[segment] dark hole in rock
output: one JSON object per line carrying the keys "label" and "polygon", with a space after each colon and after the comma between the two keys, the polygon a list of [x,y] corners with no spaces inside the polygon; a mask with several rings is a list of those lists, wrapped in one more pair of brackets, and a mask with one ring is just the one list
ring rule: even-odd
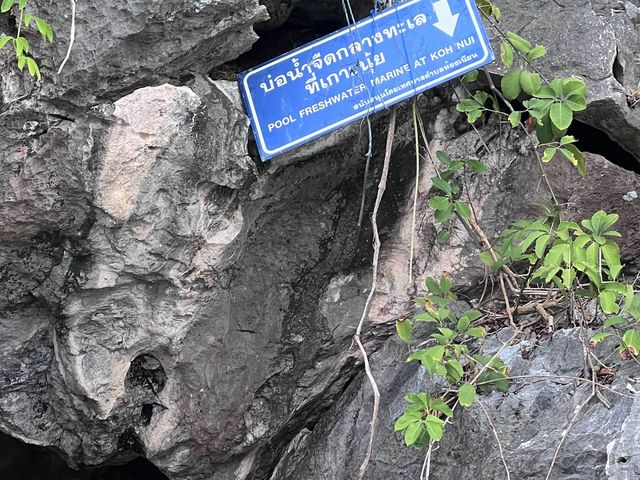
{"label": "dark hole in rock", "polygon": [[143,454],[143,449],[137,434],[133,428],[129,428],[120,434],[117,442],[119,450],[126,452],[132,452],[136,454]]}
{"label": "dark hole in rock", "polygon": [[0,434],[0,479],[5,480],[169,480],[154,465],[144,458],[137,458],[127,463],[120,465],[112,465],[89,468],[72,469],[65,462],[54,450],[27,444],[4,434]]}
{"label": "dark hole in rock", "polygon": [[129,390],[146,391],[156,397],[164,388],[167,379],[165,371],[158,359],[152,355],[148,354],[142,354],[135,358],[132,362],[129,370],[126,376],[125,383],[125,387]]}
{"label": "dark hole in rock", "polygon": [[251,50],[245,53],[235,60],[215,68],[208,75],[214,80],[226,80],[235,81],[239,73],[259,65],[294,49],[343,27],[345,23],[317,20],[301,26],[290,19],[277,29],[260,32],[260,38],[253,46]]}
{"label": "dark hole in rock", "polygon": [[143,422],[144,425],[148,425],[150,422],[153,414],[153,410],[154,406],[151,404],[144,404],[142,407],[141,411],[141,415]]}
{"label": "dark hole in rock", "polygon": [[574,120],[566,134],[575,136],[578,141],[576,145],[580,150],[600,155],[607,159],[612,163],[632,172],[640,173],[640,160],[630,153],[609,137],[607,133],[599,129],[582,122]]}
{"label": "dark hole in rock", "polygon": [[619,54],[616,48],[616,55],[613,64],[612,68],[612,72],[614,77],[620,84],[624,86],[624,68],[620,61]]}
{"label": "dark hole in rock", "polygon": [[619,458],[618,458],[617,462],[620,463],[625,463],[629,460],[625,457],[621,457]]}
{"label": "dark hole in rock", "polygon": [[[631,153],[623,148],[604,131],[600,129],[574,119],[566,134],[573,135],[578,141],[576,145],[581,151],[600,155],[612,163],[627,170],[640,174],[640,157],[636,157]],[[480,86],[485,88],[479,88],[489,94],[491,94],[490,88],[486,87],[484,79],[480,78]],[[517,100],[511,102],[514,108],[518,110],[524,110],[524,106]],[[498,98],[500,111],[509,112],[507,106]],[[492,75],[493,80],[496,85],[500,85],[500,77]],[[466,118],[462,115],[459,116],[466,122]],[[477,87],[472,90],[478,90]]]}

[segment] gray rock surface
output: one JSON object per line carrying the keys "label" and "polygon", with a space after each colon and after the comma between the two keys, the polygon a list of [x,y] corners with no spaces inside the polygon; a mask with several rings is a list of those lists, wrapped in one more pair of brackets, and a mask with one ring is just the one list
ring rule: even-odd
{"label": "gray rock surface", "polygon": [[[513,347],[516,353],[507,360],[512,376],[533,376],[513,382],[508,393],[494,392],[480,398],[497,432],[512,479],[545,479],[555,449],[575,411],[590,394],[591,387],[587,381],[578,386],[570,378],[579,376],[583,368],[582,346],[578,330],[565,330],[556,333],[553,339],[538,343],[528,341]],[[610,404],[606,406],[596,398],[584,408],[584,414],[575,422],[561,450],[550,478],[567,480],[636,478],[630,445],[636,445],[635,414],[638,394],[632,395],[625,387],[625,379],[640,374],[637,364],[628,363],[617,373],[622,377],[609,386],[614,392],[603,389],[603,395]],[[371,411],[372,397],[368,383],[363,379],[352,384],[343,396],[311,431],[303,431],[279,464],[272,480],[315,480],[331,478],[352,478],[364,457]],[[402,479],[419,478],[425,451],[404,446],[401,436],[393,432],[393,424],[404,408],[404,395],[416,391],[437,391],[441,386],[434,385],[417,364],[402,365],[406,352],[405,346],[394,339],[373,355],[372,361],[383,397],[374,448],[375,454],[366,479]],[[507,478],[490,422],[478,405],[456,415],[431,462],[431,478],[441,480],[456,478],[463,480]],[[566,378],[539,378],[547,375],[564,375]]]}
{"label": "gray rock surface", "polygon": [[46,45],[34,34],[26,37],[31,41],[40,61],[43,74],[50,80],[39,86],[30,80],[21,81],[7,64],[16,62],[8,48],[3,50],[3,92],[5,103],[25,94],[36,95],[50,100],[60,97],[74,105],[89,106],[104,98],[113,99],[142,86],[173,81],[198,73],[203,74],[214,67],[234,59],[249,49],[258,38],[252,30],[253,25],[269,18],[266,9],[258,4],[258,0],[225,0],[169,1],[77,2],[75,42],[68,62],[60,75],[56,74],[68,48],[71,23],[69,2],[50,2],[46,0],[31,0],[28,6],[34,13],[50,21],[58,39],[52,45]]}
{"label": "gray rock surface", "polygon": [[[589,86],[588,110],[578,115],[578,119],[604,131],[608,136],[639,160],[640,140],[637,133],[640,128],[640,119],[637,108],[630,108],[626,97],[640,88],[640,39],[638,35],[639,28],[633,2],[627,2],[628,8],[617,2],[572,0],[540,3],[503,1],[496,2],[506,13],[499,25],[503,31],[511,30],[536,43],[544,45],[547,49],[547,55],[536,62],[536,66],[549,78],[571,75],[581,76]],[[499,52],[498,44],[494,44],[494,49]]]}

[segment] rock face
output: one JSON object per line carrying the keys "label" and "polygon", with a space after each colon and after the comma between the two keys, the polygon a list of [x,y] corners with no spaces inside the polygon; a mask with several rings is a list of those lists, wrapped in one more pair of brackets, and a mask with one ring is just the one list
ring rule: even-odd
{"label": "rock face", "polygon": [[[0,134],[0,432],[58,453],[71,467],[93,467],[145,457],[172,480],[351,479],[365,454],[371,399],[352,337],[370,287],[371,230],[367,223],[357,228],[367,140],[357,124],[264,165],[253,154],[248,123],[235,82],[208,79],[207,72],[250,50],[258,31],[277,28],[290,16],[336,22],[342,10],[326,2],[264,1],[77,2],[77,40],[62,74],[54,74],[68,46],[69,11],[66,3],[30,0],[30,8],[52,21],[59,38],[49,48],[32,39],[46,80],[38,84],[15,70],[8,48],[0,51]],[[449,271],[463,292],[482,291],[485,272],[474,257],[475,240],[455,224],[449,246],[438,246],[432,212],[427,207],[434,167],[428,162],[420,168],[414,278],[407,278],[415,173],[411,111],[401,106],[388,189],[379,215],[383,245],[378,288],[363,336],[383,393],[382,412],[369,479],[418,478],[425,453],[404,447],[391,429],[408,391],[433,387],[417,367],[403,364],[404,348],[392,339],[395,321],[413,311],[412,296],[422,291],[423,277]],[[637,109],[630,109],[621,86],[637,79],[637,15],[630,4],[612,14],[595,4],[527,6],[510,3],[502,6],[508,27],[550,47],[544,72],[584,75],[593,92],[583,122],[603,130],[633,155],[639,150]],[[512,375],[561,375],[555,379],[523,378],[505,395],[493,393],[482,400],[503,444],[512,478],[543,478],[563,429],[591,388],[571,381],[583,368],[579,331],[567,328],[546,341],[532,337],[508,351]],[[451,88],[441,88],[422,97],[418,103],[433,150],[446,150],[454,157],[481,159],[490,174],[465,178],[465,191],[476,199],[480,223],[491,236],[516,217],[533,216],[550,197],[523,136],[489,122],[478,129],[487,146],[453,109]],[[638,374],[636,365],[624,363],[604,400],[593,399],[571,430],[550,479],[635,478],[638,401],[624,381]],[[625,193],[637,189],[637,175],[610,163],[606,147],[587,155],[591,175],[580,179],[568,163],[556,158],[547,168],[555,191],[574,219],[590,215],[599,205],[622,214],[624,260],[632,264],[638,253],[636,204]],[[503,478],[503,469],[488,418],[478,406],[458,417],[434,457],[432,478]],[[374,119],[374,157],[365,206],[370,213],[383,157],[387,118],[384,113]],[[0,478],[20,478],[20,470],[0,460]],[[586,25],[580,34],[561,33],[566,23]],[[353,2],[357,16],[371,8],[370,2]]]}

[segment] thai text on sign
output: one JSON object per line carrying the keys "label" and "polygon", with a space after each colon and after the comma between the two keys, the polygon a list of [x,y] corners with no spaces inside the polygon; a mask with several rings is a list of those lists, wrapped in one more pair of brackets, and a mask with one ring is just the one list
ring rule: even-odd
{"label": "thai text on sign", "polygon": [[477,9],[473,0],[408,0],[241,74],[239,81],[261,157],[266,160],[449,80],[491,62],[494,57]]}

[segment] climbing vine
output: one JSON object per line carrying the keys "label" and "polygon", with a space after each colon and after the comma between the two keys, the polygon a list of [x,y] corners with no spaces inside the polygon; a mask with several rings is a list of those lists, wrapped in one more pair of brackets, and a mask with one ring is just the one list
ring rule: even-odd
{"label": "climbing vine", "polygon": [[[478,259],[498,278],[505,315],[512,329],[512,338],[491,357],[479,354],[481,344],[486,335],[484,314],[478,309],[460,310],[452,280],[446,272],[438,278],[426,277],[426,295],[414,299],[420,310],[414,317],[396,321],[397,335],[410,346],[416,325],[425,322],[434,324],[433,333],[410,350],[407,361],[418,361],[430,376],[441,380],[439,392],[412,392],[405,397],[406,407],[394,426],[408,446],[428,448],[421,478],[428,478],[432,448],[444,437],[446,427],[459,407],[469,407],[476,403],[488,415],[477,396],[495,390],[506,392],[509,386],[508,368],[499,357],[502,350],[517,338],[522,330],[513,318],[517,314],[536,313],[548,323],[548,332],[554,331],[553,316],[547,311],[564,304],[585,331],[587,321],[601,330],[589,339],[585,349],[590,355],[595,345],[610,337],[617,338],[619,355],[624,359],[635,359],[640,353],[640,299],[632,285],[621,278],[623,267],[617,240],[622,236],[615,228],[619,215],[601,210],[579,222],[565,220],[545,171],[545,163],[562,159],[570,162],[582,176],[587,175],[587,165],[576,138],[567,134],[576,113],[587,109],[587,85],[576,76],[548,79],[535,67],[535,62],[546,55],[545,46],[533,44],[515,32],[504,32],[497,26],[501,11],[488,0],[476,0],[477,6],[500,41],[500,60],[506,71],[497,87],[488,71],[484,71],[488,88],[472,91],[468,88],[481,78],[478,71],[465,75],[462,84],[467,93],[455,106],[472,125],[497,116],[501,122],[521,130],[528,139],[553,201],[540,218],[517,220],[501,232],[495,241],[490,241],[478,224],[472,200],[463,201],[461,174],[483,175],[487,168],[476,159],[456,159],[441,150],[432,156],[426,136],[423,132],[423,147],[437,174],[431,180],[435,194],[428,199],[436,223],[442,225],[436,236],[439,243],[448,243],[453,221],[459,221],[478,243]],[[547,291],[543,301],[533,299],[525,304],[525,289]],[[597,367],[588,359],[592,384],[595,392]],[[549,477],[566,433],[559,443],[549,469]],[[503,455],[503,463],[509,479],[509,471]],[[587,315],[587,305],[596,312]],[[576,412],[577,417],[586,402]]]}
{"label": "climbing vine", "polygon": [[24,29],[35,28],[39,33],[43,41],[51,43],[54,38],[54,33],[49,23],[42,18],[31,13],[27,10],[28,0],[3,0],[0,6],[0,13],[5,14],[9,12],[15,5],[18,10],[17,32],[15,36],[3,34],[0,38],[0,50],[7,45],[11,45],[14,49],[18,68],[23,71],[26,66],[30,75],[40,80],[41,74],[37,61],[33,58],[30,43],[24,35]]}

